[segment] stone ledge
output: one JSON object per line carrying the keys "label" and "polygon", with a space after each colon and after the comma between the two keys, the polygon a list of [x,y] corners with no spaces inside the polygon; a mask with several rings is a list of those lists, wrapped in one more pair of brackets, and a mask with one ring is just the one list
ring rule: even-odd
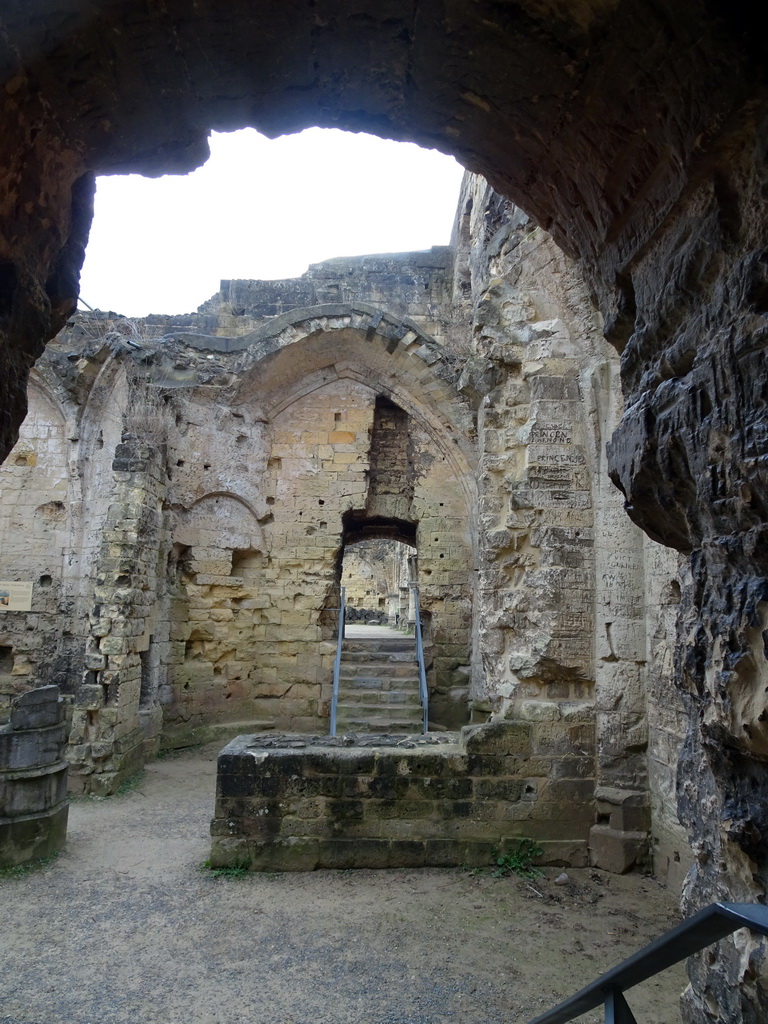
{"label": "stone ledge", "polygon": [[608,825],[598,824],[590,829],[589,838],[590,862],[592,866],[618,874],[623,874],[635,867],[643,865],[649,861],[649,836],[647,831],[631,831],[615,829]]}
{"label": "stone ledge", "polygon": [[[308,871],[320,869],[384,869],[410,867],[454,867],[464,865],[472,867],[490,866],[498,855],[519,838],[510,836],[496,841],[437,839],[321,839],[301,837],[290,837],[272,842],[259,843],[239,838],[219,838],[212,845],[210,864],[214,869],[240,863],[255,871]],[[541,841],[545,853],[538,862],[549,865],[586,866],[589,858],[586,841]]]}

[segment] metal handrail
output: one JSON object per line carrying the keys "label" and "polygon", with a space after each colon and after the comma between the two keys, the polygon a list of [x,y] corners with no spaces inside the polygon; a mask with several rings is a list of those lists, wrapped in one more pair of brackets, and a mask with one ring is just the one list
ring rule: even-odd
{"label": "metal handrail", "polygon": [[717,903],[712,904],[661,937],[655,940],[564,1002],[532,1020],[528,1024],[564,1024],[604,1003],[606,1024],[637,1024],[623,996],[623,992],[741,928],[745,927],[768,937],[768,906],[759,904]]}
{"label": "metal handrail", "polygon": [[420,697],[423,709],[423,733],[428,734],[428,695],[422,637],[418,588],[416,584],[411,584],[414,596],[415,628],[417,655],[419,671]]}
{"label": "metal handrail", "polygon": [[339,688],[340,667],[345,626],[345,588],[342,587],[340,593],[341,597],[340,602],[337,647],[334,665],[333,686],[330,719],[330,735],[335,737]]}

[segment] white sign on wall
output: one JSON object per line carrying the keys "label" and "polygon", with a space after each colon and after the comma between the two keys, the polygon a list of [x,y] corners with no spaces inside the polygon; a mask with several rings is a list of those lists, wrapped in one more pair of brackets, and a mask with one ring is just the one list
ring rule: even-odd
{"label": "white sign on wall", "polygon": [[31,611],[33,582],[4,581],[0,580],[0,612],[7,611]]}

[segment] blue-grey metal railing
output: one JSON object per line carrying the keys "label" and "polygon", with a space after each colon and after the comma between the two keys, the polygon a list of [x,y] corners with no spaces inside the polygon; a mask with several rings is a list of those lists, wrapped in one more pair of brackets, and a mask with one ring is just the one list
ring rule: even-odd
{"label": "blue-grey metal railing", "polygon": [[760,904],[714,903],[645,947],[559,1005],[534,1019],[530,1024],[564,1024],[604,1003],[605,1007],[605,1024],[638,1024],[623,996],[625,991],[741,928],[745,927],[768,937],[768,907]]}
{"label": "blue-grey metal railing", "polygon": [[333,686],[330,720],[330,736],[336,736],[336,726],[339,685],[340,667],[345,626],[345,589],[343,586],[340,591],[340,602],[337,647],[334,665]]}
{"label": "blue-grey metal railing", "polygon": [[414,598],[415,624],[415,631],[419,672],[420,695],[423,711],[423,731],[425,735],[428,731],[428,694],[424,656],[421,623],[418,588],[415,584],[411,584]]}

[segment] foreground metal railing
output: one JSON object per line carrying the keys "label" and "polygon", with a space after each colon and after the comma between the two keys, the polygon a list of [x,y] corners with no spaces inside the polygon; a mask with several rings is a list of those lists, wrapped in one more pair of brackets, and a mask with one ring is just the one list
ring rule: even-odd
{"label": "foreground metal railing", "polygon": [[340,667],[345,626],[345,589],[343,586],[340,591],[340,602],[337,647],[334,665],[333,688],[330,717],[330,736],[336,736],[336,726],[339,685]]}
{"label": "foreground metal railing", "polygon": [[411,584],[414,600],[415,622],[415,631],[419,672],[420,695],[423,711],[423,731],[425,735],[428,731],[428,694],[422,636],[418,588],[416,584]]}
{"label": "foreground metal railing", "polygon": [[768,937],[768,907],[760,904],[714,903],[639,951],[564,1002],[536,1018],[529,1024],[564,1024],[604,1003],[605,1007],[605,1024],[638,1024],[622,994],[627,990],[737,930],[746,927]]}

